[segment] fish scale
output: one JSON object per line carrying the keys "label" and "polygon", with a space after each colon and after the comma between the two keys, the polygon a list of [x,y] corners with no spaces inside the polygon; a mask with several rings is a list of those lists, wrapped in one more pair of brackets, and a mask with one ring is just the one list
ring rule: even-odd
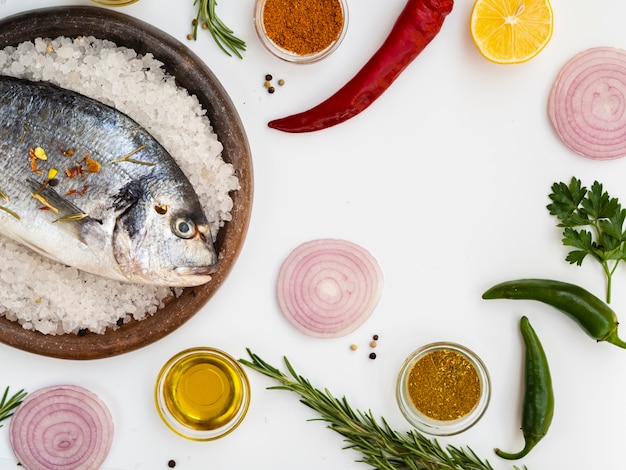
{"label": "fish scale", "polygon": [[[169,153],[144,128],[120,111],[83,95],[47,83],[0,76],[0,190],[7,197],[0,200],[0,233],[53,260],[102,276],[123,281],[157,285],[192,286],[206,283],[217,268],[217,256],[207,219],[191,184]],[[48,181],[48,171],[53,168],[59,173]],[[46,159],[35,158],[36,153],[45,153]]]}

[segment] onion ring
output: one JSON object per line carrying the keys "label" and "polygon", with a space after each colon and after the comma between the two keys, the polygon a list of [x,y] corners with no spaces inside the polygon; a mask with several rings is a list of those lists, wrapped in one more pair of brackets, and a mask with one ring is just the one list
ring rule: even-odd
{"label": "onion ring", "polygon": [[626,50],[609,47],[596,47],[580,52],[570,59],[560,70],[550,93],[548,104],[548,114],[557,133],[563,142],[575,152],[588,158],[601,160],[618,158],[626,155]]}
{"label": "onion ring", "polygon": [[304,243],[292,251],[284,261],[279,272],[277,284],[277,297],[280,309],[289,321],[301,331],[310,336],[330,338],[343,336],[353,331],[365,321],[373,312],[382,294],[383,280],[382,272],[375,258],[365,249],[349,241],[333,239],[319,239]]}
{"label": "onion ring", "polygon": [[70,385],[59,385],[40,389],[28,395],[17,409],[10,422],[10,440],[11,446],[20,464],[29,470],[92,470],[100,468],[111,448],[113,437],[113,422],[108,408],[94,393],[81,387]]}

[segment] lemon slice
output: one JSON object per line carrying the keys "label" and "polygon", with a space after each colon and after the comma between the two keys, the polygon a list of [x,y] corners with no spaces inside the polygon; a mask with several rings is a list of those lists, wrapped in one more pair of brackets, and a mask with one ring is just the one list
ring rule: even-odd
{"label": "lemon slice", "polygon": [[541,52],[551,39],[553,31],[553,13],[552,8],[548,0],[476,0],[471,14],[470,29],[473,41],[480,52],[486,59],[499,64],[512,64],[526,62]]}

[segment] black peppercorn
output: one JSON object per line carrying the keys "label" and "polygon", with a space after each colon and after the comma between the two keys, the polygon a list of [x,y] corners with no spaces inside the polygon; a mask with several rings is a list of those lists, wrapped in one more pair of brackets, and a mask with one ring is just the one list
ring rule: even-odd
{"label": "black peppercorn", "polygon": [[268,92],[271,94],[275,92],[275,88],[272,86],[271,86],[268,88]]}
{"label": "black peppercorn", "polygon": [[168,467],[170,468],[174,468],[176,465],[175,459],[174,461],[173,459],[168,461]]}
{"label": "black peppercorn", "polygon": [[374,352],[370,353],[369,358],[373,360],[376,359],[377,355],[376,357],[376,353],[372,353]]}
{"label": "black peppercorn", "polygon": [[265,80],[267,81],[271,81],[273,78],[271,74],[267,74],[266,76],[265,74]]}

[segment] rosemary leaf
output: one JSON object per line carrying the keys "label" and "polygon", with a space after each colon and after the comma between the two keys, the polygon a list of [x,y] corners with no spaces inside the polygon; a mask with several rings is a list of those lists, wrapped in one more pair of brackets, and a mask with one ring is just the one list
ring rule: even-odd
{"label": "rosemary leaf", "polygon": [[[286,357],[283,357],[289,376],[272,366],[247,349],[250,359],[239,359],[240,363],[280,383],[267,389],[292,391],[300,396],[300,401],[320,414],[319,420],[326,422],[329,428],[343,436],[347,447],[360,453],[362,457],[359,461],[381,470],[494,470],[489,462],[480,458],[469,448],[461,448],[449,445],[443,448],[437,440],[432,440],[415,430],[403,434],[392,429],[383,417],[378,421],[370,411],[366,412],[352,409],[345,397],[339,399],[334,397],[328,389],[321,390],[314,387],[308,380],[297,373]],[[515,470],[523,470],[515,466]]]}
{"label": "rosemary leaf", "polygon": [[0,422],[10,417],[18,406],[19,406],[27,394],[24,390],[20,390],[9,398],[9,387],[6,388],[2,397],[0,400]]}
{"label": "rosemary leaf", "polygon": [[215,11],[217,0],[194,0],[194,6],[197,6],[198,10],[195,22],[193,28],[193,39],[196,40],[198,27],[200,27],[208,29],[214,40],[223,52],[232,57],[231,52],[241,59],[242,57],[241,52],[246,51],[246,43],[242,40],[235,36],[233,31],[224,24]]}

